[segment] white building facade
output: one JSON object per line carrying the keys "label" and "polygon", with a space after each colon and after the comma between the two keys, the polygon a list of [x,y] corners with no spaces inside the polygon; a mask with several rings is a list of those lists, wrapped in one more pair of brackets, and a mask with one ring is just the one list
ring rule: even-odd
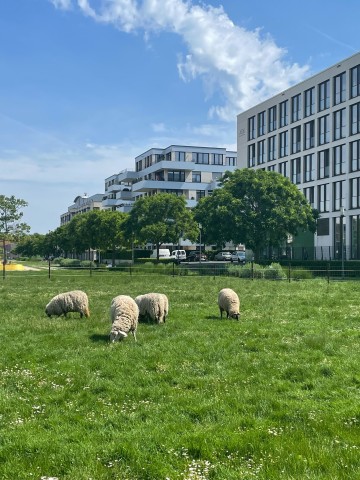
{"label": "white building facade", "polygon": [[290,179],[304,194],[312,206],[319,211],[318,229],[314,239],[315,258],[335,258],[360,259],[360,52],[306,80],[238,115],[237,120],[237,149],[239,168],[243,167],[276,171]]}

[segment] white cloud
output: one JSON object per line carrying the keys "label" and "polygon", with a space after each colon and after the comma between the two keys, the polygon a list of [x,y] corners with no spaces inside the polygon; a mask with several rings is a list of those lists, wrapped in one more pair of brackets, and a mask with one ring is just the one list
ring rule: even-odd
{"label": "white cloud", "polygon": [[50,1],[56,8],[66,10],[70,9],[72,5],[72,0],[50,0]]}
{"label": "white cloud", "polygon": [[[86,15],[101,23],[110,24],[125,32],[144,30],[146,39],[151,32],[170,32],[180,35],[188,50],[182,54],[178,63],[179,76],[186,82],[198,77],[203,79],[207,99],[211,98],[214,93],[218,93],[223,100],[222,104],[212,105],[209,110],[209,115],[218,117],[222,120],[233,120],[240,112],[302,80],[307,72],[309,67],[286,62],[286,50],[277,46],[274,40],[260,29],[250,31],[234,24],[221,7],[216,8],[205,4],[195,5],[189,0],[109,0],[97,2],[98,8],[94,7],[92,0],[77,0],[77,6]],[[70,0],[52,0],[52,3],[70,7]]]}
{"label": "white cloud", "polygon": [[157,133],[161,133],[166,131],[166,127],[164,123],[152,123],[151,126],[152,130]]}

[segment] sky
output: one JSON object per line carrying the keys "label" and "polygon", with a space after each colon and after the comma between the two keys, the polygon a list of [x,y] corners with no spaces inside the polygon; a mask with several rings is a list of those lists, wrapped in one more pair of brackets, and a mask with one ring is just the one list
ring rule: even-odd
{"label": "sky", "polygon": [[360,4],[358,0],[304,0],[300,3],[287,0],[203,0],[0,0],[0,194],[23,199],[28,203],[22,219],[31,226],[31,233],[47,233],[60,226],[60,218],[78,195],[104,193],[104,179],[125,169],[134,169],[135,157],[153,147],[165,148],[173,144],[220,147],[236,150],[236,115],[262,101],[358,52],[360,48],[359,28]]}

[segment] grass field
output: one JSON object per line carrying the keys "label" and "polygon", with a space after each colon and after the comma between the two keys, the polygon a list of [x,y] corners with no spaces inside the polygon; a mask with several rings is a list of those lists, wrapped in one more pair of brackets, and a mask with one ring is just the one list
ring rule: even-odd
{"label": "grass field", "polygon": [[[360,283],[311,280],[302,282],[254,281],[220,277],[131,276],[114,272],[90,276],[86,272],[75,276],[58,271],[49,281],[45,271],[36,275],[12,272],[0,284],[0,480],[46,479],[54,477],[60,480],[133,480],[348,479],[360,479],[360,347]],[[132,335],[119,344],[109,344],[110,321],[109,308],[111,299],[118,294],[136,295],[152,291],[165,292],[170,299],[170,313],[165,325],[139,324],[136,344]],[[82,289],[89,295],[91,318],[82,320],[77,313],[66,318],[47,318],[43,308],[53,295],[71,289]],[[234,288],[242,299],[240,321],[220,319],[217,303],[217,292],[224,287]]]}

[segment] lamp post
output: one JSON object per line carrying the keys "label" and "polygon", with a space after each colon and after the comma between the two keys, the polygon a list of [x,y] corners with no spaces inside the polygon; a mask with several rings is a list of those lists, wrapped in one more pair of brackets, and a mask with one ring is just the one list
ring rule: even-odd
{"label": "lamp post", "polygon": [[200,223],[198,224],[199,230],[199,245],[200,243],[199,250],[199,261],[201,264],[201,256],[202,240],[201,236],[202,224]]}
{"label": "lamp post", "polygon": [[342,279],[344,279],[344,221],[345,211],[344,207],[341,207],[340,214],[340,238],[341,258],[341,271]]}

